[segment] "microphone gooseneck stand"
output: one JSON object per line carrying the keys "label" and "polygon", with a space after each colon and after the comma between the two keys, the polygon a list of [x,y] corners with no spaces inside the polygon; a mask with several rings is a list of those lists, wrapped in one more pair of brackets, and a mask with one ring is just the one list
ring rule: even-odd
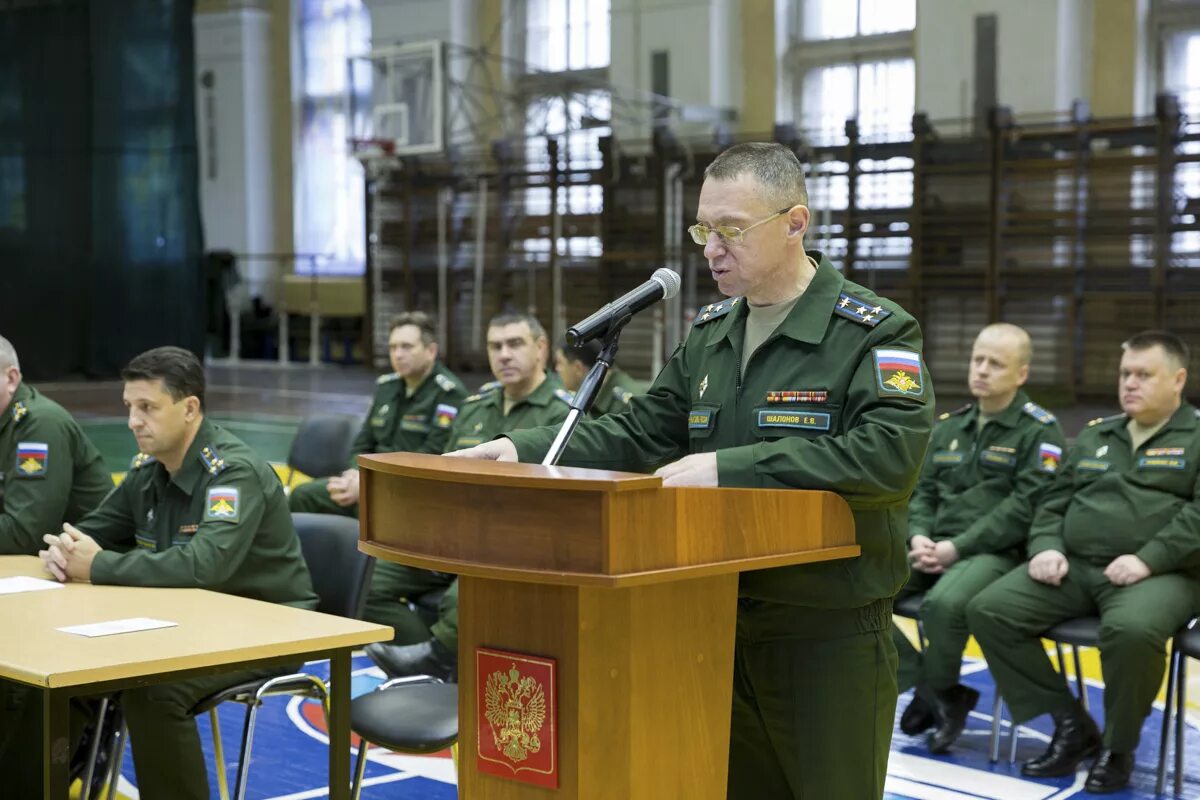
{"label": "microphone gooseneck stand", "polygon": [[613,318],[603,337],[603,348],[598,358],[574,396],[569,413],[541,464],[545,466],[556,465],[567,445],[581,417],[589,411],[615,359],[618,349],[620,333],[633,316],[627,308],[621,316]]}

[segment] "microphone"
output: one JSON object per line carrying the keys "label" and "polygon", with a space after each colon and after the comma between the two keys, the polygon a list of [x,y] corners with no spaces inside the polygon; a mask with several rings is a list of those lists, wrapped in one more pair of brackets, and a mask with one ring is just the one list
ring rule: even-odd
{"label": "microphone", "polygon": [[567,329],[566,338],[571,345],[577,346],[606,334],[613,321],[632,315],[661,300],[674,298],[678,293],[681,283],[679,274],[667,268],[659,268],[654,272],[649,280],[616,300],[609,303],[583,320]]}

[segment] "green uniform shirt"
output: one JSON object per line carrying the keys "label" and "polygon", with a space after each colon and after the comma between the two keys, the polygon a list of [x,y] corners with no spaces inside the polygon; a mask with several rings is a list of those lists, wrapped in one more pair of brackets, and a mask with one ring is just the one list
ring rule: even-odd
{"label": "green uniform shirt", "polygon": [[989,418],[981,430],[976,424],[980,413],[977,406],[969,405],[941,417],[932,434],[922,471],[909,505],[909,536],[924,535],[936,540],[951,539],[962,558],[981,553],[1000,553],[1011,550],[1022,557],[1029,528],[1038,499],[1051,483],[1061,461],[1065,442],[1061,429],[1054,415],[1030,401],[1023,391],[1019,391],[1010,405],[1002,412]]}
{"label": "green uniform shirt", "polygon": [[1137,555],[1155,574],[1184,570],[1200,576],[1200,411],[1185,401],[1158,432],[1133,451],[1124,413],[1094,422],[1081,431],[1062,468],[1039,506],[1030,532],[1029,555],[1053,549],[1102,567],[1125,553]]}
{"label": "green uniform shirt", "polygon": [[625,410],[634,396],[645,393],[647,386],[644,382],[635,380],[618,368],[613,367],[609,371],[603,386],[598,393],[590,411],[591,417],[600,417]]}
{"label": "green uniform shirt", "polygon": [[97,507],[114,486],[99,452],[66,410],[27,384],[20,384],[6,409],[0,415],[0,554],[36,554],[42,547],[42,535],[60,533],[63,522],[77,519]]}
{"label": "green uniform shirt", "polygon": [[356,458],[359,454],[398,451],[439,454],[445,450],[451,427],[468,392],[459,379],[440,362],[436,362],[430,373],[413,394],[406,398],[406,383],[397,372],[380,376],[368,416],[353,445],[351,466],[356,466]]}
{"label": "green uniform shirt", "polygon": [[105,549],[94,557],[91,574],[92,583],[166,587],[200,588],[304,608],[316,608],[317,600],[278,476],[266,462],[236,437],[205,419],[175,476],[171,476],[160,462],[143,454],[136,456],[125,479],[98,509],[82,518],[76,526],[96,539]]}
{"label": "green uniform shirt", "polygon": [[[894,595],[909,575],[905,549],[907,505],[926,448],[933,417],[933,392],[920,358],[922,338],[917,322],[898,306],[845,279],[822,255],[817,273],[788,316],[747,362],[740,364],[747,304],[739,297],[701,309],[688,340],[678,348],[646,394],[632,399],[626,412],[580,423],[561,463],[568,465],[644,472],[690,453],[716,452],[720,487],[828,489],[846,498],[854,514],[860,558],[742,573],[740,595],[775,602],[823,608],[856,608]],[[511,434],[521,461],[538,461],[552,442],[554,431],[542,429]]]}
{"label": "green uniform shirt", "polygon": [[515,404],[506,416],[503,412],[503,390],[498,384],[487,391],[467,398],[451,430],[446,452],[471,447],[492,439],[501,434],[519,429],[561,424],[570,410],[571,394],[548,377],[527,397]]}

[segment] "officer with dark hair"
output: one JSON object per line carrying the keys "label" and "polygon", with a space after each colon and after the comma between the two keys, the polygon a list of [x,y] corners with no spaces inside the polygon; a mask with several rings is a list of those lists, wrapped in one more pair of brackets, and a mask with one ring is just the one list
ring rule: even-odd
{"label": "officer with dark hair", "polygon": [[[555,351],[555,370],[567,391],[576,392],[589,372],[596,363],[603,347],[599,340],[592,340],[579,345],[560,344]],[[634,396],[645,392],[646,384],[634,379],[614,364],[609,370],[590,410],[591,417],[599,417],[624,410]]]}

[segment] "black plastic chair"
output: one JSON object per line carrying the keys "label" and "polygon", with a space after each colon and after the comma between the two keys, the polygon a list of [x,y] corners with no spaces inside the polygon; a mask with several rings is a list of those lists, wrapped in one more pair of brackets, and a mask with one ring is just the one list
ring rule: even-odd
{"label": "black plastic chair", "polygon": [[[358,550],[358,520],[338,515],[293,512],[292,518],[319,602],[316,611],[356,619],[361,618],[375,561]],[[234,798],[238,800],[245,797],[250,757],[258,710],[265,698],[273,696],[300,696],[320,700],[328,721],[329,693],[325,682],[318,677],[304,673],[295,673],[237,683],[202,699],[189,711],[192,716],[210,713],[219,790],[222,800],[229,800],[229,791],[225,776],[224,755],[216,707],[225,702],[238,702],[247,706],[240,751]],[[118,764],[123,754],[123,736],[121,750],[116,760]]]}
{"label": "black plastic chair", "polygon": [[371,745],[381,746],[392,751],[421,755],[428,755],[456,745],[458,737],[458,686],[429,676],[415,676],[394,679],[383,684],[374,691],[353,699],[351,706],[351,728],[360,738],[351,794],[352,800],[359,800],[367,760],[367,751]]}
{"label": "black plastic chair", "polygon": [[1195,628],[1197,620],[1193,620],[1174,637],[1168,662],[1168,680],[1163,714],[1156,785],[1156,794],[1162,794],[1165,785],[1167,757],[1171,739],[1170,728],[1173,715],[1175,724],[1174,737],[1174,795],[1180,795],[1183,788],[1183,764],[1187,678],[1187,658],[1200,658],[1200,628]]}
{"label": "black plastic chair", "polygon": [[355,417],[344,415],[315,415],[304,418],[293,439],[287,460],[289,471],[285,485],[290,486],[296,470],[314,478],[326,477],[341,474],[349,464],[352,447],[359,421]]}

